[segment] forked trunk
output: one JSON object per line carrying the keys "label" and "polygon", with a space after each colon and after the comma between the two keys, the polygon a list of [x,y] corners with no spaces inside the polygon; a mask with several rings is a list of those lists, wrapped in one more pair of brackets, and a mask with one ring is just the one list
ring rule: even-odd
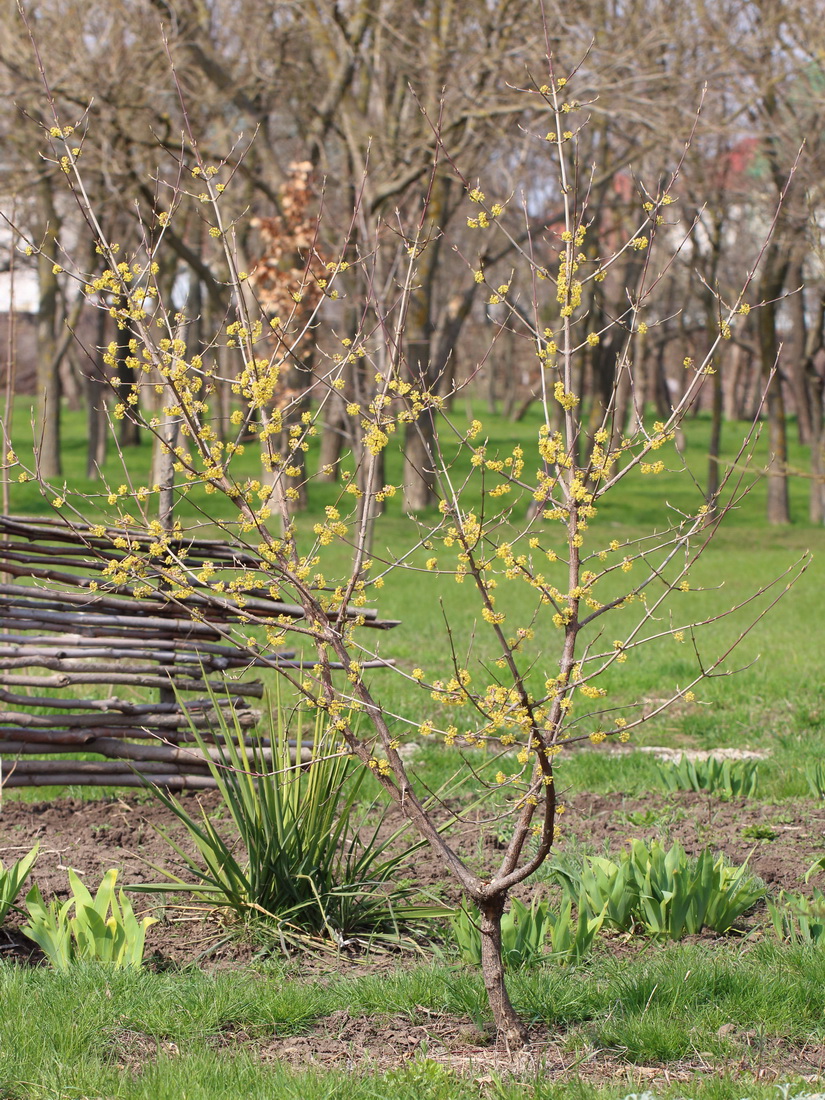
{"label": "forked trunk", "polygon": [[506,896],[501,896],[479,902],[481,943],[481,963],[484,982],[498,1035],[506,1041],[508,1048],[518,1048],[524,1046],[528,1038],[527,1029],[513,1007],[506,987],[502,954],[501,922]]}

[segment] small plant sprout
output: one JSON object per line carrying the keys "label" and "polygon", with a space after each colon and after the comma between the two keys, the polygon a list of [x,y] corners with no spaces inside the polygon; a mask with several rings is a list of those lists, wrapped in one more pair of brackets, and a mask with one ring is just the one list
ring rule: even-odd
{"label": "small plant sprout", "polygon": [[110,964],[117,968],[126,967],[138,968],[142,965],[146,931],[157,919],[148,916],[138,921],[130,902],[122,891],[115,892],[117,869],[110,869],[104,876],[94,898],[73,870],[68,872],[72,896],[64,902],[55,900],[46,905],[37,886],[33,886],[25,899],[30,922],[22,927],[23,932],[39,946],[56,970],[65,970],[77,962],[98,962]]}
{"label": "small plant sprout", "polygon": [[678,762],[657,762],[657,770],[662,783],[668,791],[703,791],[720,794],[725,797],[750,798],[755,795],[758,782],[758,761],[748,760],[720,760],[712,756],[702,760],[693,760],[682,754]]}
{"label": "small plant sprout", "polygon": [[749,871],[746,863],[737,868],[728,865],[723,856],[714,857],[707,849],[696,859],[689,859],[677,842],[667,852],[656,840],[648,846],[637,838],[616,862],[605,857],[589,857],[578,867],[568,861],[558,861],[553,870],[569,898],[578,897],[580,908],[590,915],[599,915],[607,924],[626,932],[637,927],[652,935],[676,939],[696,934],[706,927],[718,933],[725,933],[764,896],[764,887]]}
{"label": "small plant sprout", "polygon": [[36,843],[32,850],[7,868],[0,859],[0,926],[12,908],[24,883],[36,861],[40,845]]}

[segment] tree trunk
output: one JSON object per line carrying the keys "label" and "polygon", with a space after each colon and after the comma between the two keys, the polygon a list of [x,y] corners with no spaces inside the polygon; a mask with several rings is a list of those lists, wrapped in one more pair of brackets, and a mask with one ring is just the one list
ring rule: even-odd
{"label": "tree trunk", "polygon": [[87,435],[86,476],[91,479],[99,477],[106,459],[111,425],[108,414],[107,403],[111,388],[102,358],[106,348],[106,337],[109,318],[108,312],[101,308],[96,313],[96,354],[88,363],[84,381],[87,413]]}
{"label": "tree trunk", "polygon": [[[385,484],[385,449],[374,456],[367,451],[361,439],[356,446],[357,466],[356,474],[358,487],[361,491],[356,512],[356,527],[359,532],[364,525],[363,553],[367,557],[371,557],[376,521],[384,513],[385,507],[383,500],[377,500],[377,494]],[[353,561],[354,568],[359,558],[359,547],[356,539]]]}
{"label": "tree trunk", "polygon": [[61,477],[60,431],[61,391],[59,368],[59,359],[56,355],[57,331],[58,289],[57,275],[54,269],[58,222],[50,181],[44,179],[39,190],[42,206],[43,228],[39,235],[41,239],[41,251],[38,256],[39,301],[37,323],[37,376],[39,436],[38,451],[39,472],[46,480]]}
{"label": "tree trunk", "polygon": [[[410,296],[405,326],[407,369],[412,387],[428,393],[437,387],[439,372],[444,364],[437,362],[434,315],[435,280],[441,248],[442,235],[438,228],[445,225],[448,217],[447,206],[452,183],[449,177],[441,176],[433,183],[425,214],[428,240],[419,257],[417,272],[417,284]],[[417,512],[435,503],[436,482],[431,446],[434,436],[433,412],[426,408],[413,423],[408,424],[405,436],[403,507],[406,512]]]}
{"label": "tree trunk", "polygon": [[[811,415],[811,480],[809,500],[809,518],[811,523],[819,525],[825,523],[825,419],[823,415],[823,401],[825,397],[825,347],[821,345],[808,350],[805,367],[806,379]],[[820,321],[815,336],[817,340],[821,340],[825,319],[825,297],[820,305]]]}
{"label": "tree trunk", "polygon": [[[706,494],[706,499],[711,515],[715,512],[717,495],[721,481],[721,473],[719,465],[723,420],[724,375],[727,371],[727,361],[723,373],[722,364],[726,358],[724,345],[718,345],[714,364],[716,373],[712,376],[711,427],[708,455],[708,476]],[[715,298],[708,289],[704,297],[706,310],[705,325],[708,350],[712,346],[717,336],[717,319],[714,308],[717,304]],[[718,233],[714,239],[714,261],[711,269],[714,285],[719,264],[720,246]]]}
{"label": "tree trunk", "polygon": [[721,481],[719,462],[723,419],[723,393],[721,372],[717,366],[717,372],[712,379],[712,414],[708,458],[708,477],[706,497],[707,502],[711,509],[715,509],[715,500]]}
{"label": "tree trunk", "polygon": [[740,379],[742,374],[743,350],[739,343],[735,343],[732,347],[726,363],[723,381],[723,420],[728,422],[742,418],[742,402],[739,397],[740,385]]}
{"label": "tree trunk", "polygon": [[527,1040],[527,1029],[512,1005],[506,986],[502,954],[501,921],[507,894],[503,894],[479,902],[481,943],[481,964],[484,983],[498,1034],[510,1048],[523,1047]]}
{"label": "tree trunk", "polygon": [[436,479],[433,446],[435,435],[433,415],[431,410],[425,410],[414,423],[408,424],[406,428],[404,458],[403,504],[405,512],[419,512],[433,504]]}
{"label": "tree trunk", "polygon": [[158,520],[164,532],[172,532],[174,524],[174,464],[176,460],[174,450],[179,441],[180,419],[162,412],[163,408],[171,406],[175,403],[175,395],[170,386],[166,385],[161,400],[160,423],[153,441],[152,474],[152,484],[159,486]]}
{"label": "tree trunk", "polygon": [[106,394],[104,383],[88,374],[85,380],[87,411],[87,445],[86,476],[92,480],[99,477],[106,459],[109,428],[109,424],[106,412]]}
{"label": "tree trunk", "polygon": [[812,524],[821,525],[825,522],[825,436],[823,436],[822,423],[821,419],[816,423],[812,433],[811,446],[811,484],[809,500],[809,519]]}
{"label": "tree trunk", "polygon": [[782,525],[790,523],[790,510],[787,468],[787,429],[784,402],[779,374],[774,376],[768,391],[767,406],[769,425],[769,437],[770,459],[768,470],[767,518],[771,525]]}
{"label": "tree trunk", "polygon": [[785,406],[778,366],[779,347],[776,328],[776,301],[783,292],[788,265],[787,260],[781,261],[776,244],[771,246],[765,259],[764,273],[760,283],[759,297],[764,303],[759,312],[759,336],[762,371],[766,386],[766,408],[768,421],[770,458],[767,470],[767,521],[773,525],[790,524],[790,512],[787,467],[787,432]]}
{"label": "tree trunk", "polygon": [[804,278],[803,266],[804,252],[797,248],[788,267],[785,283],[790,291],[783,308],[790,314],[791,321],[788,336],[785,342],[783,360],[786,366],[797,417],[797,429],[799,442],[804,445],[811,443],[812,431],[811,412],[805,374],[806,349],[808,345],[806,308],[802,286]]}
{"label": "tree trunk", "polygon": [[346,416],[343,401],[337,393],[328,398],[320,443],[318,481],[335,482],[339,477],[339,466],[347,430]]}
{"label": "tree trunk", "polygon": [[[117,356],[117,377],[119,381],[118,396],[120,401],[125,403],[128,396],[132,391],[132,387],[137,383],[137,375],[135,369],[127,364],[126,360],[131,357],[129,349],[129,342],[132,337],[131,331],[128,327],[118,330],[117,341],[118,345]],[[140,413],[138,405],[132,406],[127,405],[127,411],[119,423],[119,442],[122,447],[140,446],[140,425],[139,421]]]}

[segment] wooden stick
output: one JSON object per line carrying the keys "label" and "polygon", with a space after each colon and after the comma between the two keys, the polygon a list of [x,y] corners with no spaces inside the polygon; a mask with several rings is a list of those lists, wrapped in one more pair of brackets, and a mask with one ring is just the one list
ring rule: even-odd
{"label": "wooden stick", "polygon": [[217,784],[211,775],[190,775],[178,773],[154,774],[150,777],[144,777],[138,773],[123,773],[114,778],[103,775],[90,775],[85,772],[67,771],[59,773],[18,775],[15,771],[3,778],[3,788],[51,786],[94,786],[139,787],[155,786],[172,790],[211,790],[217,788]]}
{"label": "wooden stick", "polygon": [[[7,767],[9,776],[14,773],[21,775],[49,774],[67,770],[67,764],[74,772],[91,775],[118,776],[132,774],[135,769],[127,762],[115,761],[91,761],[65,760],[19,760]],[[184,774],[192,765],[188,764],[182,769],[181,765],[147,762],[140,763],[140,772],[147,775],[169,773]],[[202,761],[197,767],[208,768],[206,762]]]}
{"label": "wooden stick", "polygon": [[[6,726],[0,728],[0,755],[14,755],[18,750],[10,746],[24,744],[29,746],[29,754],[58,752],[99,751],[88,748],[92,742],[110,741],[113,745],[133,743],[130,738],[142,744],[176,746],[197,744],[189,731],[167,731],[155,734],[145,729],[109,729],[102,727],[86,730],[29,730]],[[243,739],[244,746],[251,749],[271,747],[271,738],[247,735]],[[223,743],[222,735],[211,730],[199,730],[199,736],[208,743]],[[288,743],[293,749],[297,742],[291,738]]]}
{"label": "wooden stick", "polygon": [[[103,755],[111,759],[173,763],[186,766],[190,764],[201,768],[209,766],[199,746],[194,744],[181,748],[160,743],[148,744],[138,744],[106,737],[92,739],[83,744],[81,751]],[[77,746],[53,744],[44,746],[23,742],[0,742],[0,754],[5,758],[30,755],[54,755],[77,751]],[[260,746],[245,739],[244,747],[254,751],[254,756],[269,764],[273,760],[272,746]],[[219,747],[206,746],[206,756],[213,761],[220,762],[225,758]],[[312,754],[311,745],[302,745],[300,752],[302,762],[309,762]],[[297,750],[292,745],[290,754],[293,764]]]}
{"label": "wooden stick", "polygon": [[[85,670],[79,673],[56,672],[51,675],[22,675],[4,672],[2,676],[2,683],[7,686],[20,686],[57,689],[89,684],[126,685],[148,688],[169,688],[171,682],[179,692],[201,692],[211,689],[217,694],[224,694],[228,691],[234,696],[262,698],[265,689],[260,681],[233,681],[230,686],[224,681],[195,680],[179,678],[182,670],[170,666],[168,674],[158,675],[153,667],[151,674],[140,669],[130,673],[114,670],[120,666],[103,667],[103,671],[93,673]],[[7,669],[9,665],[0,658],[0,670]],[[22,667],[31,667],[31,662],[26,662]]]}
{"label": "wooden stick", "polygon": [[[144,722],[136,723],[134,717],[109,713],[99,714],[92,713],[53,715],[34,715],[23,712],[0,711],[0,723],[4,724],[13,723],[24,728],[93,728],[97,726],[107,726],[111,728],[128,727],[137,731],[144,728],[154,731],[187,728],[190,722],[197,727],[208,726],[213,716],[195,713],[187,717],[181,714],[146,714]],[[236,716],[239,725],[246,728],[254,725],[261,716],[253,711],[237,711]],[[133,736],[142,736],[138,731]]]}
{"label": "wooden stick", "polygon": [[[84,699],[56,696],[40,696],[18,695],[7,691],[0,686],[0,701],[10,705],[40,707],[59,707],[77,710],[103,711],[108,712],[114,710],[126,715],[138,716],[145,715],[162,715],[181,714],[182,710],[177,702],[165,703],[135,703],[115,697],[104,699]],[[206,699],[188,700],[185,706],[186,712],[191,715],[200,712],[214,712],[215,707],[232,709],[240,712],[248,709],[248,705],[240,696],[222,695]]]}
{"label": "wooden stick", "polygon": [[[213,654],[245,665],[250,662],[250,656],[239,651],[236,647],[197,640],[193,641],[177,638],[154,638],[150,649],[146,649],[146,640],[141,638],[94,635],[94,641],[90,641],[90,636],[61,631],[58,637],[52,634],[34,636],[9,634],[0,636],[0,652],[13,653],[18,645],[21,653],[30,653],[32,645],[45,655],[60,656],[61,647],[80,646],[94,648],[107,647],[110,651],[140,649],[152,660],[160,660],[158,652],[171,650],[179,651],[183,660],[186,655],[192,655],[189,659],[196,660],[203,654]],[[273,660],[283,657],[291,660],[296,655],[293,651],[279,651],[271,656]],[[164,661],[169,653],[164,653]],[[130,652],[129,659],[134,655]]]}
{"label": "wooden stick", "polygon": [[[0,636],[0,669],[32,667],[51,667],[58,662],[73,664],[79,672],[84,666],[79,661],[93,659],[131,660],[136,659],[161,659],[161,654],[146,650],[127,650],[120,653],[116,647],[101,648],[99,644],[92,644],[74,654],[75,660],[65,657],[66,652],[76,644],[73,639],[67,649],[61,649],[54,638],[50,647],[36,646],[29,650],[18,644],[3,646],[3,638],[9,636]],[[199,646],[188,655],[180,651],[175,657],[176,664],[164,665],[164,670],[192,675],[191,668],[177,669],[177,665],[185,662],[189,665],[196,665],[202,661],[206,672],[232,668],[244,668],[260,667],[265,668],[312,669],[317,662],[293,659],[293,654],[275,654],[267,658],[252,658],[237,651],[225,658],[219,656],[212,658],[201,653]],[[375,658],[361,663],[362,668],[394,667],[396,663],[394,659]],[[330,662],[330,668],[339,671],[345,667],[339,662]],[[115,643],[122,641],[124,646],[128,646],[129,639],[113,639]],[[89,639],[81,638],[77,644],[88,643]],[[69,635],[60,635],[60,641],[65,642]],[[233,685],[244,682],[232,680]],[[4,656],[10,652],[16,656]],[[169,656],[163,653],[164,660]],[[42,654],[45,660],[39,659]]]}

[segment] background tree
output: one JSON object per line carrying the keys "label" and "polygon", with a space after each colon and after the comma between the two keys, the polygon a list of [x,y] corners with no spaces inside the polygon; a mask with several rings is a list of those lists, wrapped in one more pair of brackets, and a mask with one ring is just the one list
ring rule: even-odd
{"label": "background tree", "polygon": [[[615,0],[579,5],[502,0],[479,7],[459,0],[433,0],[409,10],[396,0],[313,0],[307,4],[130,0],[113,8],[97,1],[43,0],[37,7],[38,48],[49,69],[54,100],[74,125],[101,224],[126,249],[172,212],[187,127],[207,161],[231,166],[234,186],[222,197],[227,224],[249,209],[259,219],[278,218],[290,162],[313,163],[321,220],[318,252],[351,263],[343,298],[363,297],[367,279],[387,280],[388,270],[364,266],[378,239],[417,224],[423,210],[441,231],[418,257],[403,351],[409,382],[439,380],[440,396],[449,403],[462,353],[501,318],[484,284],[463,280],[468,271],[483,272],[490,287],[511,284],[529,316],[529,286],[520,284],[513,256],[559,216],[560,194],[544,170],[540,102],[515,91],[540,85],[535,59],[548,42],[566,71],[576,72],[576,100],[591,122],[579,137],[578,171],[589,176],[589,210],[604,237],[628,235],[641,181],[657,179],[695,125],[695,136],[674,193],[691,201],[680,207],[685,230],[700,210],[699,195],[712,196],[715,225],[704,208],[704,230],[664,273],[662,307],[636,351],[645,358],[637,401],[652,401],[663,414],[683,387],[682,361],[701,356],[718,322],[713,297],[689,276],[696,266],[721,293],[736,284],[714,258],[734,234],[742,255],[754,256],[804,136],[807,142],[764,276],[763,298],[777,297],[775,309],[753,317],[716,363],[715,390],[700,401],[713,414],[709,498],[713,495],[716,448],[723,418],[754,404],[781,347],[778,373],[770,380],[771,507],[776,519],[787,519],[787,457],[782,440],[788,411],[795,415],[803,440],[814,442],[822,408],[811,357],[822,278],[817,254],[822,89],[819,31],[809,0],[762,5],[730,0],[711,9],[699,0],[682,7]],[[82,231],[82,213],[56,186],[63,174],[45,135],[38,78],[14,0],[8,0],[0,37],[0,76],[7,92],[2,127],[8,146],[4,191],[25,196],[20,211],[32,239],[54,234],[54,250],[41,261],[39,388],[45,402],[43,462],[56,470],[59,408],[69,391],[89,394],[91,453],[100,437],[102,348],[118,338],[115,322],[83,309],[66,342],[66,320],[80,301],[63,272],[54,273]],[[164,281],[187,307],[189,333],[221,350],[228,263],[196,207],[165,225]],[[527,330],[511,316],[488,357],[464,360],[480,388],[507,393],[516,415],[538,396],[540,376],[524,351]],[[342,392],[327,395],[322,465],[335,477],[341,445],[356,446],[365,429],[346,416],[346,405],[368,406],[375,396],[375,374],[351,368]],[[620,370],[618,348],[605,341],[580,365],[594,423],[617,388],[620,421],[636,414]],[[407,508],[420,509],[434,502],[434,474],[425,457],[432,433],[428,413],[419,410],[405,426]],[[501,207],[502,239],[469,226],[464,196],[476,173]],[[616,316],[630,272],[617,269],[591,292],[593,315]],[[238,268],[249,272],[264,247],[252,220],[238,220],[234,247]],[[340,304],[323,308],[353,335],[363,319]],[[324,383],[306,371],[299,380],[314,400]],[[812,470],[811,515],[819,515],[820,473]],[[522,126],[520,142],[504,141],[510,124]],[[324,227],[348,225],[344,244]],[[761,383],[752,368],[757,346],[764,367]],[[126,212],[116,204],[127,191],[136,201]],[[710,85],[697,123],[695,116],[704,82]],[[185,96],[185,119],[175,84]]]}

